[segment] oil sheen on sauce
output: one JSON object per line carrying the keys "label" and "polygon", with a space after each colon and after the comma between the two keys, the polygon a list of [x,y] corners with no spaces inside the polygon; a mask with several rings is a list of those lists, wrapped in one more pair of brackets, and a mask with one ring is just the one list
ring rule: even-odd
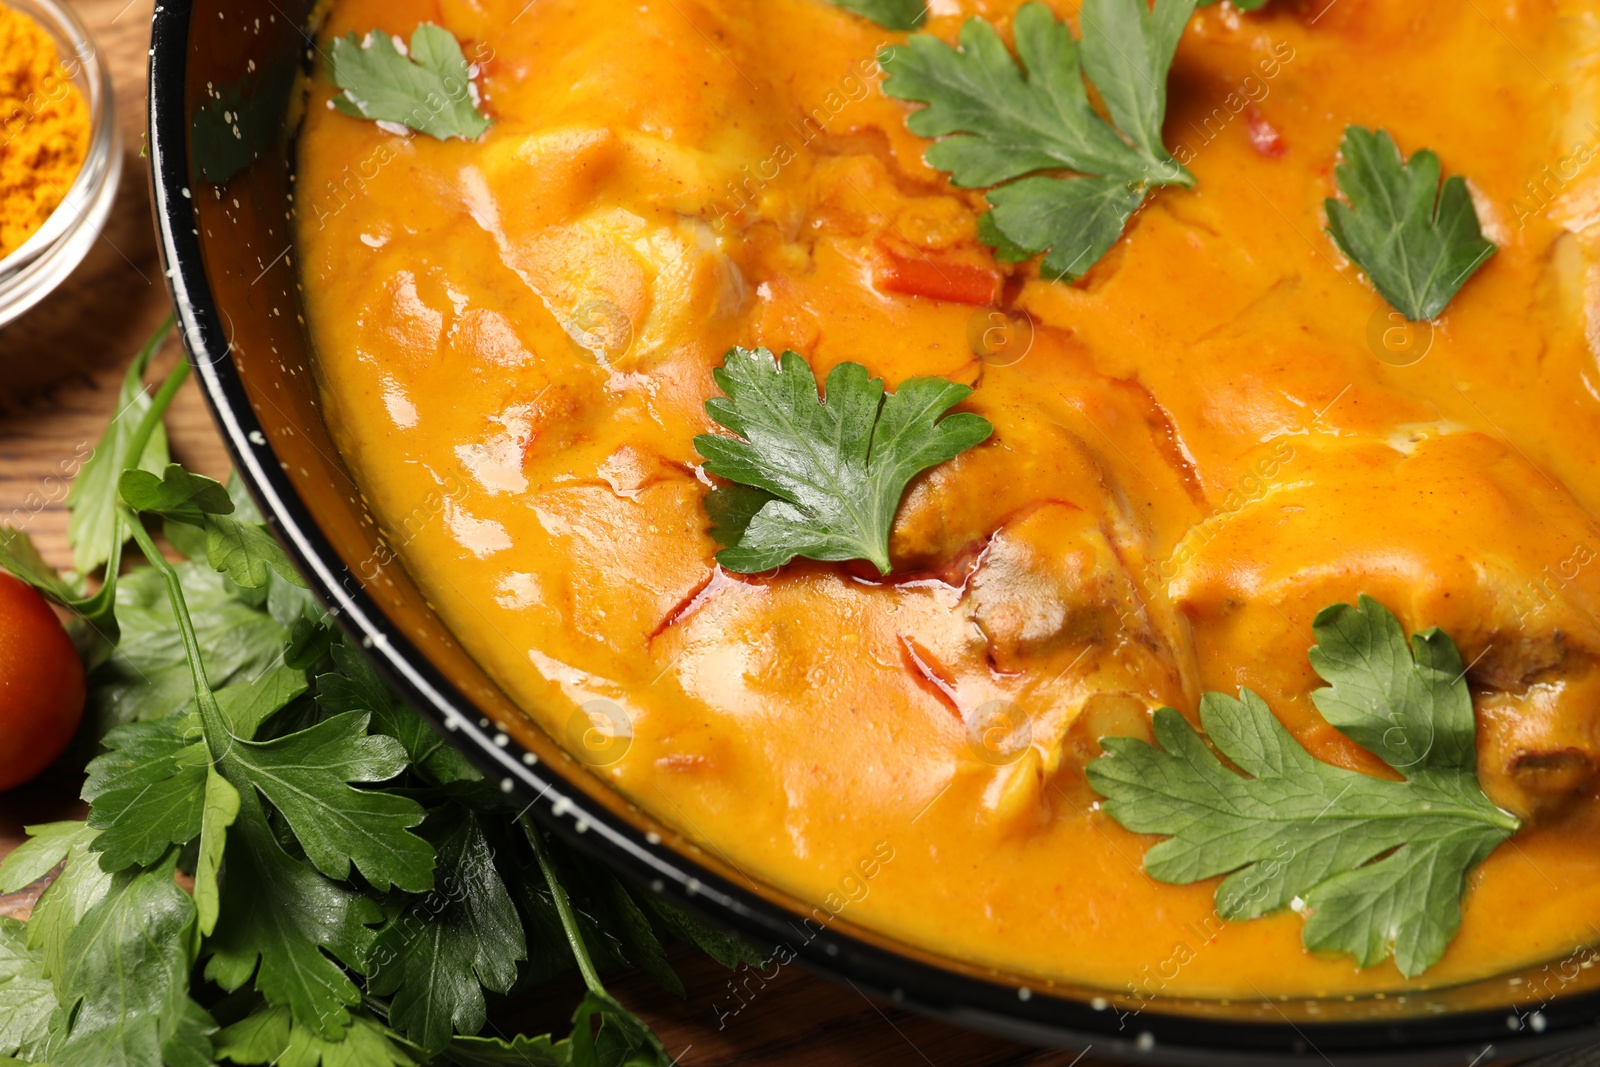
{"label": "oil sheen on sauce", "polygon": [[[1591,69],[1598,5],[1561,0],[1273,0],[1257,15],[1206,7],[1186,31],[1172,75],[1166,143],[1199,179],[1195,190],[1161,189],[1108,256],[1075,286],[995,264],[975,236],[981,195],[949,187],[904,125],[908,106],[882,96],[871,57],[896,34],[816,0],[334,0],[322,36],[443,24],[476,60],[492,130],[477,144],[401,135],[336,113],[315,84],[302,133],[297,214],[299,261],[329,423],[366,496],[431,602],[506,691],[559,737],[584,703],[607,700],[632,722],[633,743],[598,775],[747,874],[820,902],[871,857],[890,853],[845,917],[934,951],[1016,972],[1168,995],[1332,994],[1405,987],[1397,970],[1307,955],[1295,914],[1224,925],[1212,913],[1212,884],[1160,886],[1139,867],[1149,843],[1098,814],[1081,770],[1105,733],[1139,734],[1162,703],[1192,715],[1202,690],[1253,687],[1319,758],[1371,771],[1375,761],[1321,721],[1311,704],[1310,621],[1322,606],[1371,593],[1413,630],[1443,626],[1471,665],[1484,787],[1530,824],[1473,875],[1460,937],[1416,986],[1450,983],[1553,957],[1593,936],[1600,898],[1595,769],[1600,765],[1600,377],[1590,296],[1600,199]],[[895,579],[804,561],[758,578],[717,571],[693,444],[722,354],[733,344],[799,351],[819,373],[853,359],[889,382],[929,373],[969,383],[995,438],[914,482],[894,527]],[[1469,181],[1495,255],[1430,330],[1406,329],[1322,230],[1340,137],[1350,123],[1389,129],[1407,154],[1427,146]],[[935,0],[927,29],[950,39],[970,14],[1009,28],[1015,0]],[[1021,743],[985,747],[994,724]]]}

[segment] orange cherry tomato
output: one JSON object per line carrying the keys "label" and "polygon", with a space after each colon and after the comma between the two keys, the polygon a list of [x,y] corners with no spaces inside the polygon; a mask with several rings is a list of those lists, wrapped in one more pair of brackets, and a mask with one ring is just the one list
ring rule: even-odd
{"label": "orange cherry tomato", "polygon": [[31,587],[9,575],[0,572],[0,791],[8,790],[37,776],[62,754],[70,742],[82,718],[86,692],[85,673],[76,648],[47,601]]}

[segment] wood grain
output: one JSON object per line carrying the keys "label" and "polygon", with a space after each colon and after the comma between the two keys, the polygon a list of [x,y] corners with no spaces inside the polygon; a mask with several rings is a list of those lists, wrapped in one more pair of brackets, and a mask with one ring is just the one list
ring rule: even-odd
{"label": "wood grain", "polygon": [[[93,31],[96,46],[112,67],[125,167],[116,206],[95,247],[70,280],[25,317],[0,331],[0,521],[29,531],[50,561],[67,566],[65,482],[92,446],[112,412],[121,378],[131,355],[170,312],[156,248],[144,148],[146,70],[152,0],[78,0],[73,5]],[[182,460],[207,474],[227,470],[227,459],[197,390],[190,382],[168,416],[175,449]],[[169,344],[155,370],[162,373],[179,354],[176,343]]]}
{"label": "wood grain", "polygon": [[[147,52],[153,0],[75,0],[112,68],[124,141],[125,171],[116,209],[94,250],[69,282],[36,310],[0,332],[0,522],[27,530],[50,562],[66,569],[72,562],[66,539],[65,487],[112,413],[120,381],[132,355],[170,311],[156,250],[143,149]],[[716,1012],[714,1002],[732,1003],[729,972],[696,953],[677,951],[673,960],[690,993],[680,1002],[640,973],[617,976],[613,990],[654,1027],[683,1067],[838,1065],[1069,1065],[1075,1055],[1026,1049],[877,1003],[854,990],[788,966],[769,981],[741,976],[746,1006],[733,1016]],[[82,816],[79,774],[69,768],[0,798],[0,855],[21,842],[23,825]],[[222,477],[229,461],[192,380],[175,403],[168,420],[175,456],[194,470]],[[501,1009],[493,1025],[502,1032],[564,1030],[579,989],[573,979]],[[37,888],[0,900],[0,914],[26,916]],[[176,343],[169,343],[154,368],[154,378],[180,357]]]}

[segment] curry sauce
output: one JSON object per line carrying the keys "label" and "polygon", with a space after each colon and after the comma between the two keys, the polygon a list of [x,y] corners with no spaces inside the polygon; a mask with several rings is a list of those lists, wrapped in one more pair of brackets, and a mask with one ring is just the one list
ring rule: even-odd
{"label": "curry sauce", "polygon": [[[436,141],[339,115],[315,85],[302,132],[296,208],[299,264],[328,423],[388,538],[456,635],[534,718],[582,755],[591,728],[614,735],[586,755],[597,775],[746,874],[814,901],[842,898],[844,917],[931,950],[1014,972],[1154,995],[1328,994],[1451,983],[1554,957],[1595,937],[1600,908],[1600,502],[1599,133],[1595,90],[1599,5],[1571,0],[1273,0],[1257,14],[1205,7],[1187,28],[1172,73],[1165,143],[1199,182],[1153,196],[1112,251],[1076,284],[1040,280],[1035,266],[998,263],[977,236],[983,197],[930,168],[872,57],[899,36],[820,0],[335,0],[321,35],[399,33],[432,20],[462,39],[494,126],[479,142]],[[1442,961],[1418,979],[1304,952],[1297,914],[1225,924],[1212,911],[1213,882],[1172,887],[1142,873],[1143,839],[1102,814],[1082,772],[1105,734],[1148,736],[1150,710],[1167,704],[1192,717],[1202,691],[1253,688],[1316,757],[1373,774],[1388,770],[1317,715],[1307,650],[1316,611],[1364,592],[1390,607],[1410,631],[1443,627],[1470,665],[1483,788],[1526,827],[1472,874],[1461,932]],[[935,374],[975,387],[964,406],[994,424],[992,439],[915,480],[891,535],[894,573],[803,560],[758,577],[718,569],[694,435],[711,431],[712,372],[732,345],[798,351],[818,372],[857,361],[888,382]],[[1428,146],[1468,181],[1486,234],[1501,247],[1434,324],[1405,324],[1323,231],[1340,136],[1351,122],[1389,130],[1406,153]],[[1016,0],[934,0],[927,30],[950,40],[972,14],[1007,28]]]}

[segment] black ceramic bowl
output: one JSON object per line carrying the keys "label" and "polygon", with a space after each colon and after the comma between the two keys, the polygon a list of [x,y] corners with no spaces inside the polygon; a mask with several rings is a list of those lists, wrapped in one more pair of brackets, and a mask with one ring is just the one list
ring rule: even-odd
{"label": "black ceramic bowl", "polygon": [[529,722],[450,636],[380,538],[323,425],[310,371],[291,236],[295,80],[317,57],[306,27],[312,0],[162,0],[154,19],[149,136],[155,205],[167,275],[189,351],[239,470],[310,583],[391,680],[460,747],[509,791],[526,798],[539,819],[630,877],[765,945],[894,1000],[954,1021],[1033,1043],[1095,1049],[1095,1053],[1162,1063],[1482,1064],[1600,1037],[1600,949],[1538,971],[1425,994],[1316,1001],[1227,1002],[1137,998],[1111,991],[1024,982],[889,940],[826,913],[747,878],[631,805]]}

